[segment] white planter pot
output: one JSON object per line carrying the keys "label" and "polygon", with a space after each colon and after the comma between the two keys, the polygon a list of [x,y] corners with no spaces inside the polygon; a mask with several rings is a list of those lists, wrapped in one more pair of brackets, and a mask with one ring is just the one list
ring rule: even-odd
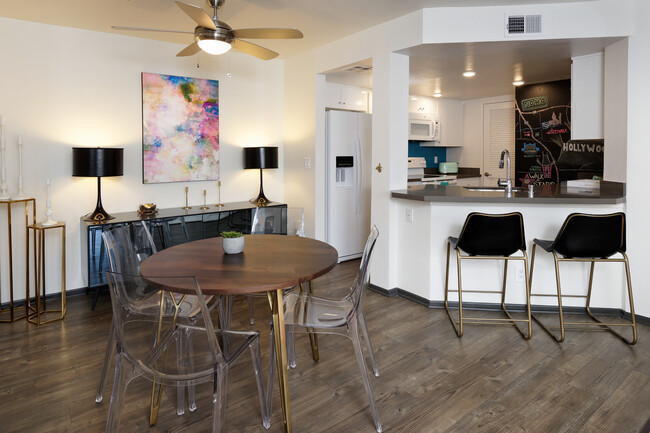
{"label": "white planter pot", "polygon": [[223,238],[223,247],[224,253],[229,254],[237,254],[242,252],[244,248],[244,237],[242,236],[237,238]]}

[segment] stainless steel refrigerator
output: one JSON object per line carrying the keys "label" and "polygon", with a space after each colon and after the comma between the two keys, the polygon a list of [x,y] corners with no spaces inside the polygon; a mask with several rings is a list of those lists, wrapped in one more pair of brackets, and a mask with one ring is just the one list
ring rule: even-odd
{"label": "stainless steel refrigerator", "polygon": [[338,250],[339,262],[361,257],[370,229],[371,171],[371,133],[372,115],[363,113],[329,110],[326,115],[326,241]]}

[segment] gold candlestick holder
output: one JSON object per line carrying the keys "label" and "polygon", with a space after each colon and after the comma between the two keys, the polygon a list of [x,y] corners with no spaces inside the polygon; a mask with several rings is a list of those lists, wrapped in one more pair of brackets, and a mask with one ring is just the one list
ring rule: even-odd
{"label": "gold candlestick holder", "polygon": [[188,192],[189,188],[187,187],[185,187],[185,207],[184,205],[181,209],[187,210],[192,208],[188,203]]}
{"label": "gold candlestick holder", "polygon": [[209,209],[210,207],[206,205],[206,197],[207,191],[205,190],[203,190],[203,205],[198,208],[202,210]]}
{"label": "gold candlestick holder", "polygon": [[221,182],[219,179],[218,184],[218,203],[214,205],[216,206],[214,207],[222,207],[225,205],[221,203]]}

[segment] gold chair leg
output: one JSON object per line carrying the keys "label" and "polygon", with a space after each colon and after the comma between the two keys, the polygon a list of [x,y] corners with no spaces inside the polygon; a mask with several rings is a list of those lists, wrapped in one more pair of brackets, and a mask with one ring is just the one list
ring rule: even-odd
{"label": "gold chair leg", "polygon": [[158,384],[158,381],[154,378],[151,399],[150,408],[150,412],[149,425],[153,426],[156,424],[162,397],[163,383]]}
{"label": "gold chair leg", "polygon": [[594,264],[596,262],[591,262],[591,267],[588,292],[586,310],[589,317],[599,324],[605,329],[628,344],[633,345],[637,343],[638,338],[632,293],[631,284],[631,279],[629,269],[629,262],[626,255],[623,252],[626,275],[626,279],[628,290],[628,296],[630,303],[631,321],[631,325],[621,325],[624,326],[632,326],[632,339],[627,339],[621,334],[612,329],[610,326],[599,319],[592,313],[590,308],[591,292],[593,278]]}
{"label": "gold chair leg", "polygon": [[[310,328],[308,328],[308,332],[312,354],[313,360],[315,361],[319,361],[318,336],[318,335]],[[307,292],[310,296],[313,292],[313,284],[310,280],[308,284]],[[301,283],[300,285],[301,292],[303,289]]]}
{"label": "gold chair leg", "polygon": [[528,267],[526,251],[523,251],[524,257],[524,264],[526,276],[526,292],[527,324],[528,330],[527,334],[521,329],[507,309],[505,304],[506,292],[507,270],[508,259],[505,260],[502,293],[502,300],[501,304],[502,310],[508,319],[512,321],[512,324],[525,340],[529,340],[532,336],[532,329],[530,309],[530,302],[528,278]]}
{"label": "gold chair leg", "polygon": [[[553,252],[555,268],[556,282],[558,305],[558,310],[561,334],[560,337],[556,336],[549,328],[534,315],[532,315],[533,320],[549,335],[555,340],[560,343],[564,341],[565,338],[564,321],[562,306],[562,300],[559,270],[559,266],[557,254]],[[532,272],[534,261],[536,243],[533,246],[533,254],[531,264],[530,281],[529,285],[532,291],[532,280],[533,270]]]}
{"label": "gold chair leg", "polygon": [[[447,256],[446,267],[445,288],[444,303],[446,312],[454,329],[454,330],[458,337],[462,337],[462,331],[458,328],[454,319],[451,313],[448,302],[449,284],[449,278],[450,256],[450,245],[451,244],[447,243]],[[459,283],[460,286],[460,280]]]}
{"label": "gold chair leg", "polygon": [[276,351],[277,372],[283,413],[283,419],[285,432],[289,433],[292,431],[291,412],[289,393],[289,387],[287,367],[286,333],[284,322],[283,293],[281,288],[276,290],[267,292],[267,296],[271,307],[273,324],[275,331],[274,335]]}

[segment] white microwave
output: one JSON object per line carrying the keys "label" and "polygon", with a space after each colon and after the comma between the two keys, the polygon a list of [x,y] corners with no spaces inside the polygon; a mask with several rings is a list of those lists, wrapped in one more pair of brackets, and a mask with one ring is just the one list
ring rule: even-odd
{"label": "white microwave", "polygon": [[408,139],[416,141],[440,141],[440,123],[439,116],[437,115],[418,113],[410,113],[408,128]]}

